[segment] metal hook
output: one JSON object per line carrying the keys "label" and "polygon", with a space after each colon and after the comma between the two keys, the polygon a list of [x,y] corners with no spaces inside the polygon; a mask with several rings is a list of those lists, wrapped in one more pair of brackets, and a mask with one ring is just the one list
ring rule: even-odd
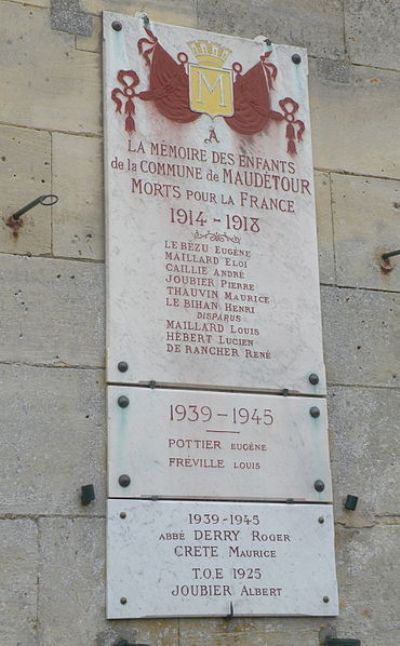
{"label": "metal hook", "polygon": [[149,27],[150,21],[149,16],[144,12],[137,12],[135,15],[135,17],[141,18],[143,21],[144,27],[147,28]]}
{"label": "metal hook", "polygon": [[272,44],[271,40],[267,37],[263,35],[259,35],[253,39],[256,43],[261,43],[259,44],[266,43],[264,44],[268,47],[270,47]]}
{"label": "metal hook", "polygon": [[230,620],[234,618],[234,611],[233,604],[234,603],[230,602],[229,610],[229,614],[226,617],[227,620]]}
{"label": "metal hook", "polygon": [[57,195],[49,194],[47,195],[42,195],[35,199],[30,202],[16,212],[10,216],[14,221],[18,221],[21,216],[36,206],[36,205],[41,204],[44,206],[51,206],[57,203],[59,199]]}
{"label": "metal hook", "polygon": [[390,262],[390,258],[400,255],[400,249],[390,252],[383,253],[381,256],[381,268],[384,272],[385,273],[392,271],[393,267]]}
{"label": "metal hook", "polygon": [[383,253],[381,257],[382,257],[382,259],[386,261],[387,260],[392,257],[399,255],[400,255],[400,249],[391,252]]}

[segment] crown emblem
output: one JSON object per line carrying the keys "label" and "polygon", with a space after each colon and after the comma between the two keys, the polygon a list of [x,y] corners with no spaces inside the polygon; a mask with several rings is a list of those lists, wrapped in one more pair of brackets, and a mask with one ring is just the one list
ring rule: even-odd
{"label": "crown emblem", "polygon": [[211,41],[203,40],[198,40],[196,41],[192,41],[187,43],[190,48],[196,57],[199,63],[206,66],[218,68],[222,67],[231,52],[231,50],[216,43],[212,43]]}

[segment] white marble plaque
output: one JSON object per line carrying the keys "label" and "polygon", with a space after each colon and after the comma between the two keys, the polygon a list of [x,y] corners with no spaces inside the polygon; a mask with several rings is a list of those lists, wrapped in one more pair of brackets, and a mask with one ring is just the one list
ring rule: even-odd
{"label": "white marble plaque", "polygon": [[333,616],[338,612],[337,588],[335,575],[332,507],[328,505],[295,505],[255,503],[234,503],[110,500],[108,508],[107,618],[177,617],[196,616],[268,616],[286,615]]}
{"label": "white marble plaque", "polygon": [[[332,493],[328,443],[326,403],[324,399],[305,397],[284,397],[276,395],[250,394],[108,386],[108,415],[109,497],[143,498],[155,496],[162,498],[189,498],[245,500],[288,500],[322,502],[332,502]],[[118,484],[121,474],[129,475],[131,482],[126,488]],[[123,409],[118,403],[120,396],[128,398],[130,404]],[[315,487],[316,480],[324,482],[324,491],[318,492]]]}
{"label": "white marble plaque", "polygon": [[[169,386],[183,385],[229,389],[272,391],[288,389],[292,392],[323,394],[326,389],[323,363],[312,156],[307,81],[307,58],[305,49],[254,41],[151,22],[146,28],[143,19],[104,13],[105,65],[105,109],[108,299],[108,381],[142,385],[152,381]],[[318,375],[319,383],[313,386],[308,379],[311,373]],[[117,368],[120,362],[129,364],[123,373]]]}

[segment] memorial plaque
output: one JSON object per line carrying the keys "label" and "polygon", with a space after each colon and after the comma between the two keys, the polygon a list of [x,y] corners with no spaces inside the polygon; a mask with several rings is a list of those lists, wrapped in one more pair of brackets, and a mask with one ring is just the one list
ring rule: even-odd
{"label": "memorial plaque", "polygon": [[[153,381],[165,386],[189,386],[228,389],[293,392],[322,394],[326,391],[322,349],[313,174],[307,83],[306,50],[217,34],[159,24],[132,17],[104,13],[105,64],[105,108],[108,299],[108,382],[143,384]],[[309,383],[312,372],[318,376],[318,383]],[[125,361],[124,372],[117,367]]]}
{"label": "memorial plaque", "polygon": [[107,598],[108,618],[176,617],[199,616],[273,616],[284,615],[335,616],[338,611],[337,589],[335,575],[332,507],[328,505],[287,505],[276,503],[234,503],[110,500],[108,516],[108,584]]}
{"label": "memorial plaque", "polygon": [[[110,386],[108,390],[109,468],[109,496],[135,498],[156,496],[162,498],[198,498],[244,500],[288,500],[323,502],[332,502],[332,493],[327,430],[326,401],[319,398],[199,391]],[[120,486],[119,479],[122,473],[130,476],[132,482],[127,486]],[[123,408],[118,403],[120,397],[128,397],[129,405]],[[319,493],[314,486],[317,480],[323,480],[324,489]]]}

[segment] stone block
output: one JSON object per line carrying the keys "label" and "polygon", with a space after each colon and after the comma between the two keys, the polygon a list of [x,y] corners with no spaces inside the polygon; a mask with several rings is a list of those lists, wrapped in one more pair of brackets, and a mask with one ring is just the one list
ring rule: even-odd
{"label": "stone block", "polygon": [[[9,365],[2,364],[0,368],[0,400],[3,420],[0,495],[0,514],[104,514],[106,491],[106,439],[104,385],[104,376],[101,370],[60,369]],[[80,504],[80,486],[94,483],[96,500],[86,507]]]}
{"label": "stone block", "polygon": [[316,204],[318,241],[320,279],[321,283],[333,284],[335,281],[335,270],[334,261],[333,238],[332,213],[331,206],[331,191],[329,174],[316,172],[315,177]]}
{"label": "stone block", "polygon": [[[351,526],[373,525],[375,515],[400,515],[400,507],[397,484],[400,479],[400,465],[396,456],[400,455],[400,437],[398,431],[398,412],[400,408],[400,390],[373,388],[345,388],[339,387],[330,389],[329,407],[330,421],[330,440],[336,521]],[[343,508],[347,494],[359,496],[359,501],[355,511],[348,511]]]}
{"label": "stone block", "polygon": [[322,311],[324,350],[328,385],[347,385],[399,387],[400,375],[398,367],[398,341],[400,337],[400,294],[351,289],[323,287],[321,292],[322,298]]}
{"label": "stone block", "polygon": [[84,52],[75,49],[75,36],[50,29],[48,12],[32,7],[29,11],[22,5],[9,2],[0,2],[0,23],[3,27],[2,35],[3,41],[2,56],[0,60],[0,75],[2,79],[2,98],[0,106],[0,121],[35,128],[76,132],[101,133],[101,94],[100,57],[92,53]]}
{"label": "stone block", "polygon": [[330,81],[334,81],[340,83],[350,83],[352,76],[352,69],[350,63],[324,58],[318,58],[317,63],[317,72],[318,76]]}
{"label": "stone block", "polygon": [[396,568],[400,558],[400,525],[383,525],[367,529],[338,528],[336,536],[338,580],[341,606],[338,628],[339,634],[360,638],[362,646],[395,646],[400,636],[400,616],[398,610],[398,601],[400,593],[400,579]]}
{"label": "stone block", "polygon": [[99,259],[104,258],[104,216],[102,143],[100,139],[92,137],[73,136],[60,133],[53,133],[53,190],[62,197],[53,217],[53,253],[57,256]]}
{"label": "stone block", "polygon": [[43,194],[51,194],[51,137],[49,133],[26,129],[4,126],[0,126],[0,190],[1,194],[0,251],[5,253],[20,254],[30,253],[34,255],[51,253],[52,207],[39,205],[25,215],[21,221],[23,225],[16,236],[12,235],[14,231],[5,224],[9,216],[34,199]]}
{"label": "stone block", "polygon": [[197,16],[196,12],[197,0],[157,0],[111,0],[80,0],[81,7],[83,10],[92,14],[101,14],[102,10],[130,15],[134,15],[138,12],[144,12],[149,16],[150,20],[183,26],[196,26]]}
{"label": "stone block", "polygon": [[345,11],[346,39],[351,61],[358,64],[400,70],[400,44],[398,35],[400,28],[400,0],[350,0],[344,3]]}
{"label": "stone block", "polygon": [[100,16],[92,16],[93,26],[92,32],[90,36],[86,36],[76,35],[76,48],[79,50],[91,52],[96,52],[100,53],[102,50],[102,21]]}
{"label": "stone block", "polygon": [[38,531],[36,523],[29,519],[2,519],[0,523],[0,569],[1,573],[0,602],[1,619],[0,624],[0,643],[4,645],[33,646],[37,644],[36,630],[37,624],[37,580],[39,567],[38,558]]}
{"label": "stone block", "polygon": [[82,36],[91,36],[93,29],[93,21],[92,16],[89,16],[80,10],[79,0],[51,0],[50,20],[51,28],[57,30]]}
{"label": "stone block", "polygon": [[0,297],[0,362],[16,363],[47,364],[63,366],[79,365],[96,367],[104,365],[104,268],[103,264],[6,255],[1,255],[0,260],[0,279],[2,286]]}
{"label": "stone block", "polygon": [[310,89],[310,100],[314,157],[315,166],[321,169],[339,171],[346,171],[351,173],[399,178],[400,174],[400,106],[398,95],[400,80],[400,72],[379,70],[363,67],[353,67],[349,82],[331,80],[332,72],[324,73],[324,66],[318,65],[316,60],[309,59],[310,71],[309,77]]}
{"label": "stone block", "polygon": [[395,240],[399,233],[400,203],[400,181],[333,174],[332,179],[337,283],[344,286],[353,286],[392,291],[400,291],[400,258],[394,258],[388,265],[393,269],[386,273],[381,269],[381,253],[400,248],[400,240]]}
{"label": "stone block", "polygon": [[[297,639],[296,644],[304,644],[301,640],[304,635],[305,643],[314,633],[312,646],[316,643],[316,635],[320,629],[321,625],[326,625],[331,619],[304,617],[291,617],[289,621],[286,617],[258,617],[236,618],[229,620],[222,618],[212,618],[180,618],[179,623],[179,628],[182,644],[196,644],[196,638],[198,644],[207,644],[210,635],[228,639],[239,635],[244,640],[249,636],[263,636],[266,643],[270,646],[270,643],[275,645],[274,639],[281,639],[283,645],[288,644],[292,646],[290,639]],[[283,639],[290,640],[287,642]]]}
{"label": "stone block", "polygon": [[241,0],[199,0],[198,7],[198,26],[202,29],[230,34],[248,38],[253,38],[259,35],[266,35],[272,42],[307,47],[310,55],[334,58],[343,58],[345,50],[344,45],[343,12],[342,3],[338,0],[325,1],[321,0],[289,0],[283,3],[279,0],[248,0],[245,9]]}
{"label": "stone block", "polygon": [[41,518],[39,522],[41,541],[40,597],[39,604],[40,646],[86,646],[90,645],[103,646],[113,646],[121,639],[125,639],[129,642],[151,644],[151,646],[175,646],[179,643],[177,625],[177,620],[107,621],[105,617],[105,521],[101,519],[82,519]]}

